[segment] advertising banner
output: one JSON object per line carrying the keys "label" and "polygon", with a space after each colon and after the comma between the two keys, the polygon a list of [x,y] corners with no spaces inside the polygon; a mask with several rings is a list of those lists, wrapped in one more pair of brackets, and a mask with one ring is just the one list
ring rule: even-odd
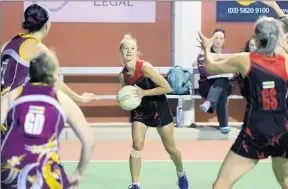
{"label": "advertising banner", "polygon": [[41,0],[37,1],[24,1],[24,9],[33,3],[37,3],[42,5],[48,9],[50,13],[51,21],[54,22],[88,22],[111,23],[154,23],[156,19],[156,1],[44,1]]}
{"label": "advertising banner", "polygon": [[[258,16],[265,15],[270,17],[274,17],[276,18],[277,16],[274,10],[268,6],[260,2],[254,1],[217,1],[216,4],[216,21],[219,22],[254,22],[260,17]],[[286,1],[278,1],[277,3],[286,14],[288,13],[288,2]]]}

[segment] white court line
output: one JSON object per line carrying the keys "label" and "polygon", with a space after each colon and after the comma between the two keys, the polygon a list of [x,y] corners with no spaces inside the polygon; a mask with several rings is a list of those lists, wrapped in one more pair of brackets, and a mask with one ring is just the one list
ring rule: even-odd
{"label": "white court line", "polygon": [[[224,161],[222,160],[183,160],[184,163],[221,163]],[[93,160],[89,162],[92,163],[127,163],[130,161],[126,160]],[[141,162],[148,163],[162,163],[173,162],[170,160],[144,160]],[[60,162],[67,163],[77,163],[80,161],[70,160],[68,161],[62,161]],[[261,160],[260,163],[269,163],[272,161],[270,160]]]}

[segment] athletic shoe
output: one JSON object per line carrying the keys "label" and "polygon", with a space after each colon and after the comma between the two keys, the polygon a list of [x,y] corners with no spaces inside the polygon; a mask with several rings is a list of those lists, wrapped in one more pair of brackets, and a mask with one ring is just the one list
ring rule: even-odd
{"label": "athletic shoe", "polygon": [[180,177],[178,179],[178,183],[179,189],[188,189],[189,184],[188,183],[187,177],[185,176]]}
{"label": "athletic shoe", "polygon": [[202,111],[206,113],[210,108],[211,106],[211,102],[207,100],[207,101],[204,102],[204,103],[199,106],[199,107]]}
{"label": "athletic shoe", "polygon": [[140,186],[136,185],[131,185],[127,188],[130,189],[140,189]]}
{"label": "athletic shoe", "polygon": [[221,127],[220,125],[219,130],[220,130],[222,134],[228,134],[230,131],[230,127],[229,126]]}

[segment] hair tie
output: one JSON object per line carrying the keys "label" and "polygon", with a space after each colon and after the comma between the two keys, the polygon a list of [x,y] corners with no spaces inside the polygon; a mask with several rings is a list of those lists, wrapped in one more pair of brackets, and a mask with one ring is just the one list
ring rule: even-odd
{"label": "hair tie", "polygon": [[28,17],[27,20],[28,21],[35,24],[36,23],[37,23],[35,19],[31,17]]}

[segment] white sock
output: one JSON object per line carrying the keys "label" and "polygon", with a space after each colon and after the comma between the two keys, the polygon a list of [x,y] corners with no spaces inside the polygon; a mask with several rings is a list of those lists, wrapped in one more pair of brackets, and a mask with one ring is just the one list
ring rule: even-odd
{"label": "white sock", "polygon": [[177,172],[178,177],[180,178],[186,175],[184,170],[181,172]]}
{"label": "white sock", "polygon": [[132,185],[136,185],[140,187],[140,183],[138,182],[134,183],[132,183]]}

